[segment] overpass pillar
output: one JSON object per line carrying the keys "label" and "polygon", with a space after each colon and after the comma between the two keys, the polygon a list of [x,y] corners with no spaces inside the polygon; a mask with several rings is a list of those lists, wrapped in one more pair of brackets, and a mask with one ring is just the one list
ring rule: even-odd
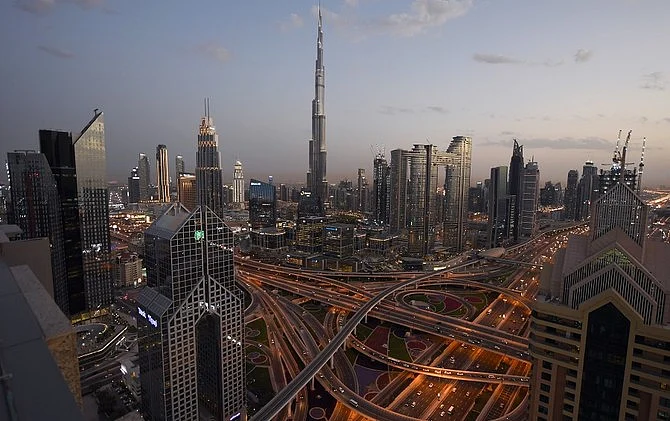
{"label": "overpass pillar", "polygon": [[334,368],[334,356],[331,356],[330,361],[330,369],[333,370]]}
{"label": "overpass pillar", "polygon": [[367,323],[368,321],[368,313],[366,313],[364,318],[364,322]]}
{"label": "overpass pillar", "polygon": [[314,375],[311,379],[310,390],[313,391],[315,390],[315,379]]}

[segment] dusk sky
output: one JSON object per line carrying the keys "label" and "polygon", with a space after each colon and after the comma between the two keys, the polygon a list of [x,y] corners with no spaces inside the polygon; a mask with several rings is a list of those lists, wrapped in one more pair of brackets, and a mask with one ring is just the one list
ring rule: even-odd
{"label": "dusk sky", "polygon": [[[487,178],[491,166],[509,165],[513,137],[523,144],[526,161],[533,156],[540,166],[541,180],[565,183],[568,169],[579,169],[588,158],[599,164],[610,162],[618,130],[633,130],[628,161],[638,163],[642,137],[646,135],[645,185],[670,184],[670,48],[670,0],[323,0],[328,164],[328,180],[355,179],[357,167],[370,172],[376,150],[407,149],[427,141],[445,149],[453,135],[473,136],[473,182]],[[230,182],[234,160],[242,161],[246,178],[274,176],[277,182],[305,182],[315,77],[316,1],[38,0],[11,0],[0,3],[0,81],[0,154],[17,149],[38,149],[38,130],[48,128],[79,132],[97,107],[105,112],[108,175],[124,183],[140,152],[148,154],[154,167],[156,144],[167,144],[172,175],[175,154],[185,155],[187,170],[194,170],[196,135],[205,97],[210,97],[212,114],[219,133],[225,180]]]}

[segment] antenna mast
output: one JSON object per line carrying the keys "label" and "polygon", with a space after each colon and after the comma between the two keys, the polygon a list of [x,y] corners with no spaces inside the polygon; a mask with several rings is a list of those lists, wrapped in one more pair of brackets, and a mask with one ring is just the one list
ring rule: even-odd
{"label": "antenna mast", "polygon": [[646,137],[644,137],[642,143],[642,148],[640,161],[639,166],[637,185],[637,191],[638,195],[641,192],[642,178],[644,166],[644,155],[646,144]]}

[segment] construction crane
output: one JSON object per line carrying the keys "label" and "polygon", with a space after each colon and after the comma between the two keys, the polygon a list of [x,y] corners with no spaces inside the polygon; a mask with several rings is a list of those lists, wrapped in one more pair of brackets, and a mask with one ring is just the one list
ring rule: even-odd
{"label": "construction crane", "polygon": [[641,192],[642,178],[644,166],[644,155],[646,144],[646,137],[643,137],[641,154],[638,172],[637,188],[637,192],[638,194]]}

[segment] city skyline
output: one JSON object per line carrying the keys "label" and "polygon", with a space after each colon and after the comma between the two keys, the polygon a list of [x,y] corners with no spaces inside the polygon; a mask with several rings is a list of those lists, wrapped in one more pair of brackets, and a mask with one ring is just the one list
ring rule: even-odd
{"label": "city skyline", "polygon": [[[328,97],[329,183],[355,178],[357,167],[370,170],[378,147],[385,149],[387,160],[391,150],[429,142],[444,150],[452,136],[465,135],[473,137],[472,182],[486,178],[491,167],[505,165],[514,137],[525,146],[526,159],[534,158],[542,168],[541,183],[548,180],[565,183],[568,169],[580,169],[588,158],[597,164],[608,163],[619,129],[633,129],[630,162],[638,161],[642,136],[648,137],[644,185],[667,184],[663,168],[670,155],[666,147],[670,118],[666,113],[669,59],[650,45],[670,35],[662,20],[670,6],[661,1],[634,2],[627,0],[539,4],[521,0],[506,4],[475,1],[416,0],[408,3],[352,0],[323,2]],[[192,12],[193,6],[175,3],[158,11],[150,4],[48,1],[32,0],[0,5],[3,15],[12,17],[2,29],[7,61],[0,74],[9,82],[0,115],[3,156],[16,149],[38,149],[38,130],[53,127],[73,132],[91,109],[99,106],[106,114],[109,178],[123,181],[136,163],[136,153],[151,154],[156,144],[165,143],[172,155],[183,155],[187,169],[196,166],[193,136],[203,96],[212,97],[213,117],[217,119],[225,180],[231,181],[234,161],[243,160],[248,176],[263,179],[272,174],[279,182],[302,183],[309,163],[305,147],[310,137],[309,101],[313,100],[314,32],[317,20],[315,2],[301,1],[289,5],[249,2],[232,8],[212,4],[190,24],[178,18]]]}

